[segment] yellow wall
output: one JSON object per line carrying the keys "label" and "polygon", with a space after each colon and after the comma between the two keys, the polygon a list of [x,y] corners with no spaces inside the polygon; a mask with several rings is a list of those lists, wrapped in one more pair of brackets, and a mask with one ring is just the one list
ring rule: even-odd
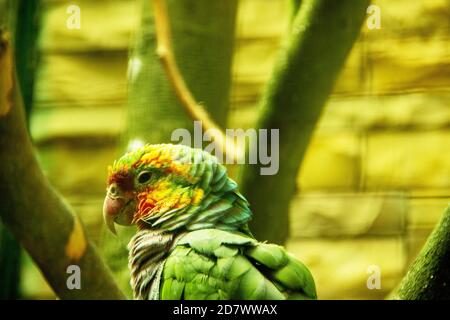
{"label": "yellow wall", "polygon": [[[450,45],[449,2],[442,0],[422,1],[380,0],[374,2],[381,7],[381,29],[370,30],[365,26],[338,81],[311,143],[298,177],[299,194],[292,201],[291,220],[291,238],[287,247],[310,266],[316,279],[320,298],[382,298],[395,287],[447,204],[450,194]],[[123,117],[126,100],[126,68],[130,41],[137,26],[139,5],[132,1],[109,0],[97,1],[77,1],[81,9],[81,30],[66,29],[67,5],[73,2],[47,0],[40,44],[42,56],[38,71],[32,130],[46,172],[52,181],[78,210],[94,239],[99,240],[102,226],[101,209],[107,164],[118,155],[117,142],[124,127]],[[253,123],[258,98],[270,74],[278,47],[287,27],[287,9],[284,0],[241,0],[239,16],[232,94],[233,108],[228,127],[248,127]],[[366,285],[370,264],[381,267],[382,290],[369,290]],[[30,296],[47,296],[38,282],[36,286],[29,285],[24,288]],[[35,270],[28,264],[23,274],[35,284]]]}

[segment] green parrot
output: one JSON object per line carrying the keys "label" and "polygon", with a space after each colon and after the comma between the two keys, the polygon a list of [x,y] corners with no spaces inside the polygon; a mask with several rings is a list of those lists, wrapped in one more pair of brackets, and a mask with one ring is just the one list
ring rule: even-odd
{"label": "green parrot", "polygon": [[221,299],[316,299],[315,282],[308,268],[280,246],[257,241],[252,235],[247,224],[251,217],[248,201],[239,193],[237,184],[227,176],[226,168],[212,155],[204,151],[181,145],[159,144],[144,146],[123,156],[110,167],[107,183],[107,192],[103,208],[104,221],[110,230],[115,233],[115,223],[126,226],[136,225],[138,230],[129,243],[129,265],[134,298],[146,300],[163,299]]}

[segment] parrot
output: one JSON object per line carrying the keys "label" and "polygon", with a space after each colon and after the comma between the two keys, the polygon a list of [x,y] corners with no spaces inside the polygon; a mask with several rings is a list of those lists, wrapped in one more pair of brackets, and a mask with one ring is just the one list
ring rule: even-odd
{"label": "parrot", "polygon": [[147,144],[125,154],[108,167],[107,189],[103,207],[104,223],[116,235],[116,224],[123,226],[135,226],[136,232],[128,244],[130,279],[134,299],[141,300],[282,300],[291,299],[312,300],[317,299],[315,282],[309,269],[281,246],[257,241],[250,231],[248,224],[252,216],[248,201],[238,190],[238,184],[228,176],[226,167],[213,155],[201,149],[178,144]]}

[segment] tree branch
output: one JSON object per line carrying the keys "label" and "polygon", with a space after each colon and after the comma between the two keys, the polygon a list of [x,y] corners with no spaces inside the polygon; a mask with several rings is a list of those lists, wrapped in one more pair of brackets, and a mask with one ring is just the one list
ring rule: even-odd
{"label": "tree branch", "polygon": [[288,4],[289,15],[290,21],[290,25],[292,25],[292,23],[296,16],[300,8],[302,1],[303,0],[287,0]]}
{"label": "tree branch", "polygon": [[228,139],[218,124],[212,119],[204,108],[196,101],[188,87],[179,69],[174,56],[171,39],[171,34],[166,4],[165,0],[151,0],[153,4],[157,43],[157,53],[166,71],[170,82],[177,97],[188,114],[194,120],[200,120],[204,130],[211,134],[212,138],[223,152],[229,157],[235,161],[241,158],[244,152],[242,146],[236,145],[232,139]]}
{"label": "tree branch", "polygon": [[450,300],[450,206],[449,204],[441,219],[429,237],[426,243],[400,284],[399,288],[393,297],[405,300]]}
{"label": "tree branch", "polygon": [[[0,204],[0,217],[5,225],[29,253],[41,270],[50,285],[59,297],[65,299],[120,299],[125,298],[116,285],[109,271],[105,266],[96,249],[86,237],[84,229],[78,218],[52,187],[44,176],[35,156],[26,128],[22,100],[16,81],[12,57],[12,50],[8,34],[4,31],[0,31],[0,190],[2,197]],[[81,273],[81,289],[70,290],[67,285],[67,280],[70,275],[66,272],[69,265],[76,265],[80,267]]]}
{"label": "tree branch", "polygon": [[[310,138],[335,81],[359,33],[369,0],[344,0],[340,1],[318,0],[302,0],[300,8],[293,22],[287,38],[278,58],[273,74],[265,89],[260,104],[260,111],[256,126],[257,129],[279,129],[279,143],[274,149],[280,152],[270,155],[279,162],[279,172],[274,175],[260,175],[260,165],[246,165],[243,171],[240,186],[243,193],[249,201],[255,214],[250,226],[256,237],[273,242],[283,243],[288,235],[288,224],[289,205],[296,188],[296,179],[304,153],[309,143]],[[272,150],[272,142],[268,142],[267,150]]]}

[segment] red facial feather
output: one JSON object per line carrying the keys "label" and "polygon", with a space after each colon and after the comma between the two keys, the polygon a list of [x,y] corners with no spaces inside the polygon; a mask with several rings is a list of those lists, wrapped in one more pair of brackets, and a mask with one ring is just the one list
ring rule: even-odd
{"label": "red facial feather", "polygon": [[151,193],[150,189],[145,192],[143,192],[137,195],[138,201],[138,205],[137,207],[138,209],[134,216],[134,220],[137,220],[149,214],[150,211],[155,208],[156,204],[155,203],[152,199],[147,196],[150,191]]}
{"label": "red facial feather", "polygon": [[134,185],[133,176],[127,172],[123,171],[118,171],[109,176],[108,181],[108,185],[111,185],[112,183],[116,183],[119,188],[124,192],[128,192],[133,191],[134,187]]}

